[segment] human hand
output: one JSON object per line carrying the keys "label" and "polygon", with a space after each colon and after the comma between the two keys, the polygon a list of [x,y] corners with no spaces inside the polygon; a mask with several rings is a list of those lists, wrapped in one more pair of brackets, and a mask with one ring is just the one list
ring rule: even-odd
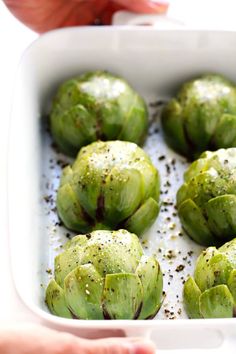
{"label": "human hand", "polygon": [[165,13],[168,7],[167,0],[160,0],[159,2],[155,2],[152,0],[40,0],[40,6],[38,0],[4,0],[5,3],[10,10],[19,20],[32,29],[40,33],[56,28],[69,26],[86,25],[94,24],[97,19],[103,24],[110,24],[113,13],[123,9],[141,13]]}
{"label": "human hand", "polygon": [[31,326],[6,329],[0,329],[0,354],[10,354],[14,353],[21,354],[99,354],[107,354],[111,353],[116,354],[155,354],[155,349],[151,342],[137,338],[110,338],[94,340],[90,340],[82,339],[67,333],[59,332],[38,326],[33,325]]}

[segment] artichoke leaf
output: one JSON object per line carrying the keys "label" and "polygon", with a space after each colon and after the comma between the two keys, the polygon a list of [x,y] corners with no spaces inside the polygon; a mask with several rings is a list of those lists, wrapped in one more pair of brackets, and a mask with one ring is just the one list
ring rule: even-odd
{"label": "artichoke leaf", "polygon": [[67,306],[63,289],[57,284],[55,280],[51,280],[47,288],[46,293],[46,303],[48,307],[52,314],[62,317],[67,318],[72,318],[72,315]]}
{"label": "artichoke leaf", "polygon": [[213,285],[227,284],[227,281],[232,270],[232,266],[229,260],[225,254],[219,253],[220,254],[216,254],[210,259],[209,264],[209,266],[214,275],[214,283]]}
{"label": "artichoke leaf", "polygon": [[220,254],[218,250],[214,247],[209,247],[201,253],[197,260],[194,274],[194,278],[197,285],[200,289],[202,291],[204,291],[209,288],[214,284],[214,278],[215,280],[214,273],[210,266],[210,259],[216,255]]}
{"label": "artichoke leaf", "polygon": [[169,145],[175,150],[187,156],[189,152],[189,147],[187,143],[183,126],[182,112],[182,108],[180,104],[176,99],[172,99],[163,110],[161,119],[163,128],[165,132],[165,137]]}
{"label": "artichoke leaf", "polygon": [[97,115],[98,136],[101,140],[105,140],[108,136],[110,140],[123,140],[118,137],[124,123],[124,116],[122,113],[122,111],[118,101],[116,100],[111,100],[113,101],[108,101],[103,104],[103,106],[99,107]]}
{"label": "artichoke leaf", "polygon": [[161,305],[162,300],[163,280],[162,274],[158,261],[153,257],[149,257],[143,256],[141,259],[139,264],[136,270],[136,273],[139,277],[141,281],[143,288],[144,295],[143,300],[143,304],[141,312],[138,319],[146,319],[154,317],[158,311]]}
{"label": "artichoke leaf", "polygon": [[219,248],[219,252],[225,254],[230,263],[231,263],[232,267],[236,269],[236,238],[234,238],[234,239],[226,243],[222,246]]}
{"label": "artichoke leaf", "polygon": [[85,265],[80,265],[67,275],[64,282],[65,299],[68,306],[71,311],[76,317],[86,319],[103,319],[103,313],[101,304],[102,294],[104,284],[104,280],[91,263]]}
{"label": "artichoke leaf", "polygon": [[62,186],[68,183],[72,180],[73,174],[73,173],[72,169],[70,165],[66,166],[62,171],[62,172],[60,180],[60,186]]}
{"label": "artichoke leaf", "polygon": [[234,301],[234,307],[236,307],[236,269],[233,269],[230,274],[228,280],[227,284],[230,291],[233,297]]}
{"label": "artichoke leaf", "polygon": [[214,135],[212,139],[212,145],[216,147],[226,148],[231,147],[236,147],[236,111],[234,115],[230,114],[223,114],[220,119],[217,125]]}
{"label": "artichoke leaf", "polygon": [[63,132],[63,126],[61,117],[62,111],[59,105],[55,104],[54,105],[54,110],[50,117],[51,127],[51,132],[56,143],[60,149],[60,150],[69,155],[71,155],[72,154],[74,149],[70,142],[65,139]]}
{"label": "artichoke leaf", "polygon": [[231,262],[225,254],[221,253],[214,247],[210,247],[206,249],[208,250],[203,251],[199,257],[196,266],[194,275],[196,283],[203,292],[210,287],[222,284],[227,284],[228,279],[233,268]]}
{"label": "artichoke leaf", "polygon": [[85,218],[80,204],[78,200],[74,191],[69,183],[63,184],[63,186],[59,188],[57,196],[57,209],[60,219],[62,220],[66,227],[72,230],[77,230],[83,232],[88,232],[89,226]]}
{"label": "artichoke leaf", "polygon": [[69,273],[77,267],[80,263],[81,258],[82,254],[82,250],[80,246],[78,244],[77,246],[66,249],[65,251],[55,257],[54,264],[54,269],[55,279],[58,284],[63,288],[64,288],[64,280]]}
{"label": "artichoke leaf", "polygon": [[234,300],[227,286],[225,285],[218,285],[207,290],[202,293],[199,299],[199,304],[200,312],[204,318],[229,318],[233,317]]}
{"label": "artichoke leaf", "polygon": [[184,181],[187,182],[188,182],[197,175],[204,172],[209,168],[209,164],[207,159],[205,158],[198,158],[198,159],[194,161],[184,173]]}
{"label": "artichoke leaf", "polygon": [[130,104],[130,109],[126,114],[125,121],[123,125],[122,129],[119,135],[118,134],[118,139],[122,140],[127,141],[135,142],[140,141],[141,145],[144,141],[147,133],[148,126],[148,122],[147,118],[148,114],[146,105],[144,101],[140,96],[136,95],[134,96],[133,97],[133,101],[131,105]]}
{"label": "artichoke leaf", "polygon": [[221,237],[225,241],[230,240],[235,233],[236,235],[236,195],[223,195],[210,199],[205,206],[206,213],[208,217],[208,223],[210,230],[220,239]]}
{"label": "artichoke leaf", "polygon": [[199,90],[200,95],[194,98],[194,93],[188,100],[183,110],[185,132],[188,138],[188,141],[191,141],[192,148],[194,151],[194,155],[199,155],[202,151],[206,150],[211,140],[213,134],[215,130],[219,117],[222,114],[223,110],[220,106],[215,100],[209,100],[205,97],[201,97],[200,98],[201,94]]}
{"label": "artichoke leaf", "polygon": [[96,140],[96,120],[95,111],[93,114],[86,109],[83,105],[79,104],[71,107],[60,116],[62,127],[63,125],[63,136],[65,140],[71,144],[71,148],[70,155],[75,156],[80,148],[85,145],[95,140]]}
{"label": "artichoke leaf", "polygon": [[90,233],[86,233],[88,234],[74,236],[71,240],[68,241],[64,244],[63,249],[66,250],[70,248],[74,248],[75,246],[79,246],[81,247],[86,246],[86,245],[88,241],[91,237],[91,235]]}
{"label": "artichoke leaf", "polygon": [[199,300],[201,293],[201,291],[192,277],[189,277],[185,283],[184,285],[183,294],[184,302],[187,314],[188,314],[189,318],[202,318],[202,316],[199,310]]}
{"label": "artichoke leaf", "polygon": [[106,275],[103,296],[103,301],[104,319],[136,319],[139,317],[143,302],[143,289],[142,284],[138,276],[134,274],[126,273],[122,273],[118,274],[110,274]]}
{"label": "artichoke leaf", "polygon": [[121,222],[125,219],[132,215],[133,211],[136,210],[142,199],[143,198],[142,181],[141,175],[139,171],[134,169],[126,169],[118,171],[116,167],[111,170],[111,171],[105,182],[110,188],[104,188],[104,213],[108,222],[117,226]]}
{"label": "artichoke leaf", "polygon": [[179,189],[177,193],[176,199],[177,203],[177,209],[185,200],[189,199],[188,194],[188,185],[187,183],[183,183],[183,184]]}
{"label": "artichoke leaf", "polygon": [[160,179],[159,174],[155,167],[152,165],[150,160],[149,160],[146,155],[144,158],[140,158],[135,164],[135,168],[141,173],[142,177],[143,196],[143,200],[145,200],[149,198],[150,197],[157,201],[159,200],[160,192]]}
{"label": "artichoke leaf", "polygon": [[136,234],[139,235],[143,234],[146,229],[154,222],[159,212],[160,207],[158,203],[152,198],[148,198],[136,211],[131,217],[127,219],[124,225],[124,228],[127,229]]}
{"label": "artichoke leaf", "polygon": [[93,163],[92,159],[88,162],[82,159],[80,164],[80,168],[75,171],[73,177],[73,185],[76,195],[77,199],[82,207],[88,215],[88,218],[91,218],[91,223],[95,221],[97,214],[97,209],[99,206],[99,198],[101,198],[101,193],[102,193],[101,189],[103,178],[103,171],[94,169],[92,165]]}
{"label": "artichoke leaf", "polygon": [[178,208],[178,213],[182,224],[184,228],[193,240],[200,244],[207,246],[215,243],[215,241],[208,226],[207,222],[202,213],[200,208],[190,199],[186,199]]}
{"label": "artichoke leaf", "polygon": [[[102,130],[105,136],[109,137],[109,140],[128,140],[120,138],[120,134],[128,114],[132,109],[134,100],[136,96],[131,89],[126,86],[126,91],[117,98],[108,100],[101,106],[98,113],[101,121]],[[145,103],[142,109],[144,113]],[[146,118],[147,121],[147,115]]]}

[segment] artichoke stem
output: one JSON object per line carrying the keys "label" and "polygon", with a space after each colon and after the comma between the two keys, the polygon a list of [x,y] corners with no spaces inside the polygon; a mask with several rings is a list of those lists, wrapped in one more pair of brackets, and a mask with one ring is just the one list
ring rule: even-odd
{"label": "artichoke stem", "polygon": [[93,227],[94,232],[96,230],[112,230],[109,226],[98,222],[99,223],[96,223]]}

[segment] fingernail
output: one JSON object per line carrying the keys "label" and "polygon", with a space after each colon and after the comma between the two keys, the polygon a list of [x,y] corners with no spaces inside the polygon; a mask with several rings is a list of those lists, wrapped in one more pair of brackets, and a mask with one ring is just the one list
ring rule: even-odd
{"label": "fingernail", "polygon": [[169,5],[170,4],[166,1],[158,1],[158,2],[151,0],[149,0],[149,4],[150,8],[156,9],[162,11],[164,11],[168,9]]}

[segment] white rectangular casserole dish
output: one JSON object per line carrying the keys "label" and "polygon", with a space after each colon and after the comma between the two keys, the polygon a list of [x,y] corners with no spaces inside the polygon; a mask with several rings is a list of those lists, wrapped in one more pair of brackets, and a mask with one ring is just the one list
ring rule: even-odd
{"label": "white rectangular casserole dish", "polygon": [[[144,335],[149,333],[156,342],[159,348],[215,348],[213,352],[219,352],[224,348],[231,350],[236,343],[236,319],[208,320],[188,320],[184,312],[181,300],[183,280],[193,271],[194,263],[201,249],[185,235],[178,235],[182,231],[175,213],[174,205],[176,192],[182,180],[182,175],[187,165],[183,158],[172,152],[165,144],[158,126],[159,122],[152,124],[149,136],[144,148],[149,153],[161,176],[163,209],[156,222],[143,238],[146,253],[156,253],[165,274],[164,290],[167,294],[163,307],[154,320],[144,321],[90,321],[62,319],[49,314],[44,301],[44,293],[53,265],[54,255],[59,251],[59,246],[67,240],[65,229],[57,225],[58,220],[55,211],[55,191],[58,185],[61,166],[70,160],[56,152],[51,143],[44,117],[48,114],[51,99],[58,84],[64,80],[89,70],[105,69],[123,76],[150,102],[170,97],[182,82],[204,72],[219,72],[236,81],[236,32],[177,31],[134,28],[97,28],[72,28],[54,31],[42,36],[29,47],[22,58],[17,76],[12,113],[9,155],[9,225],[13,276],[17,292],[26,305],[44,321],[51,326],[80,333],[80,329],[122,329],[129,335]],[[154,117],[157,107],[150,107],[150,118]],[[180,264],[185,264],[181,272],[175,271]],[[171,181],[171,187],[167,190],[166,181]],[[164,318],[176,318],[172,322]]]}

